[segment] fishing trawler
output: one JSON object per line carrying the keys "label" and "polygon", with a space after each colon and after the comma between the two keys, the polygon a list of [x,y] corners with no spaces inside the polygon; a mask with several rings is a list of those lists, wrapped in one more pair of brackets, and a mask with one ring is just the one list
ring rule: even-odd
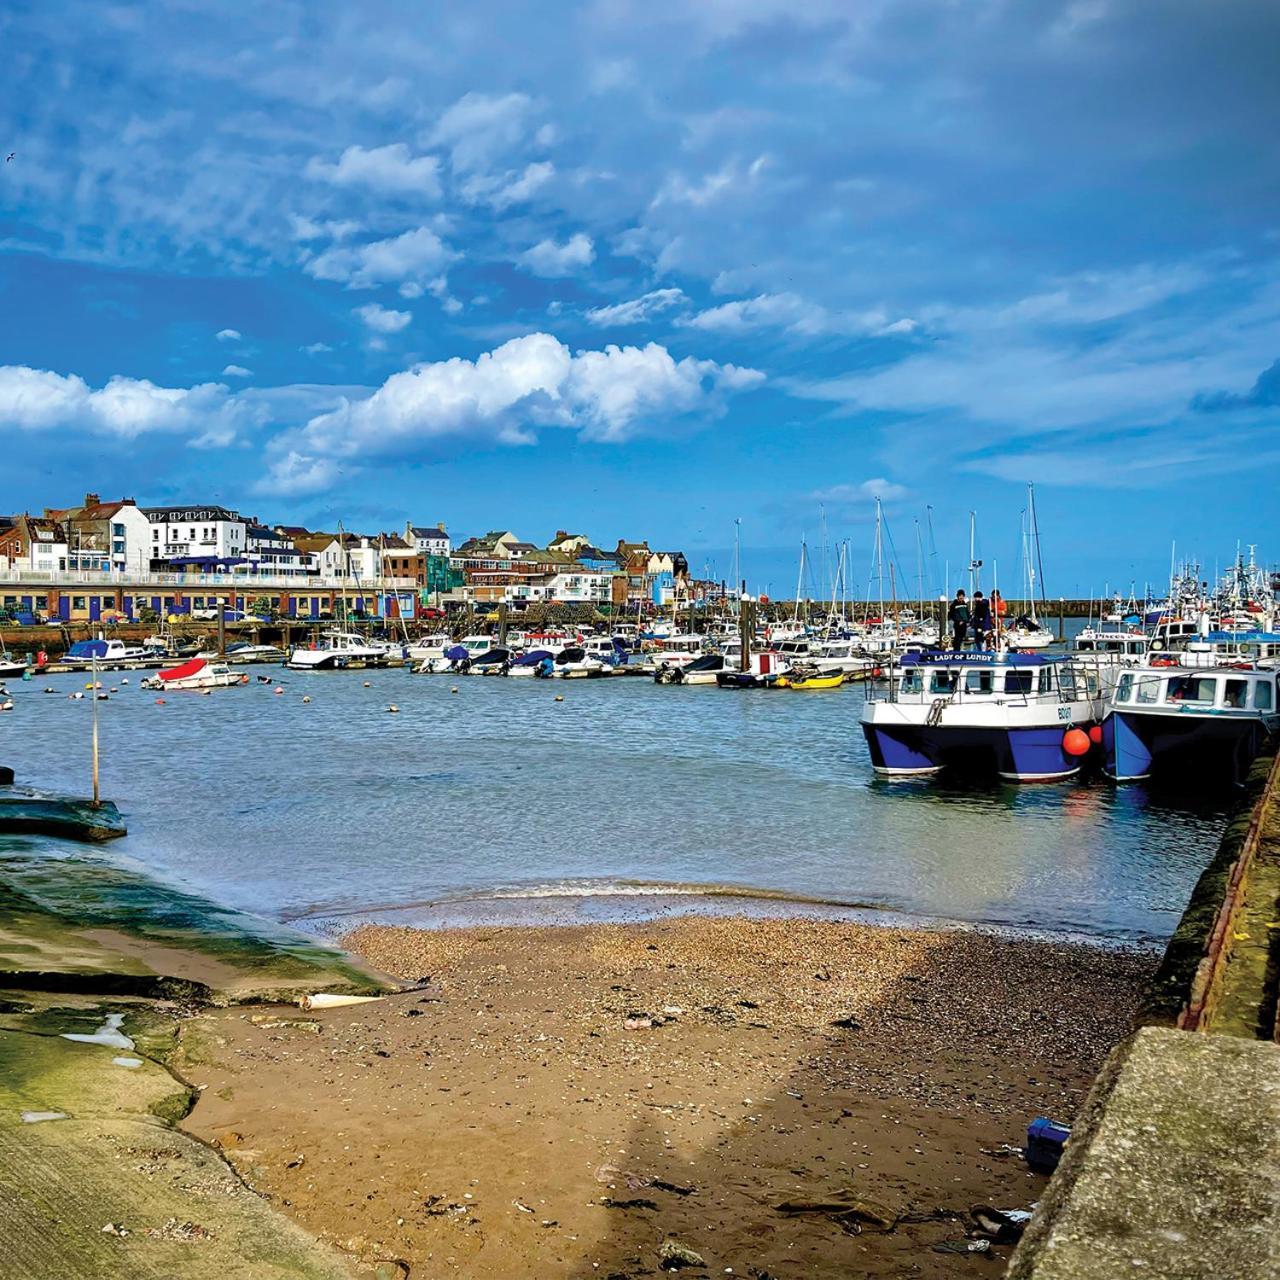
{"label": "fishing trawler", "polygon": [[1011,781],[1057,780],[1075,774],[1093,742],[1087,731],[1100,723],[1106,706],[1103,685],[1098,669],[1047,655],[933,651],[904,657],[891,673],[887,694],[876,696],[874,690],[863,707],[862,724],[876,773],[885,776],[929,776],[948,768],[960,772],[992,774]]}
{"label": "fishing trawler", "polygon": [[1157,774],[1192,774],[1199,779],[1214,775],[1239,783],[1267,738],[1280,730],[1280,714],[1277,710],[1277,672],[1247,665],[1202,667],[1162,660],[1121,673],[1102,730],[1106,774],[1118,781],[1142,780]]}

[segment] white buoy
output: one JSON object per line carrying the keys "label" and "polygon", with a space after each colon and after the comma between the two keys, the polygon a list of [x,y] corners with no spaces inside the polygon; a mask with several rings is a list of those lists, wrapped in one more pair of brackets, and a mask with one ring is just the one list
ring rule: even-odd
{"label": "white buoy", "polygon": [[450,691],[452,694],[456,694],[460,691],[457,686],[453,686]]}
{"label": "white buoy", "polygon": [[387,711],[390,713],[399,713],[399,707],[394,704],[388,705]]}
{"label": "white buoy", "polygon": [[371,682],[367,681],[363,681],[363,688],[367,688],[371,687]]}
{"label": "white buoy", "polygon": [[306,704],[311,702],[311,695],[304,695],[302,699],[302,703]]}

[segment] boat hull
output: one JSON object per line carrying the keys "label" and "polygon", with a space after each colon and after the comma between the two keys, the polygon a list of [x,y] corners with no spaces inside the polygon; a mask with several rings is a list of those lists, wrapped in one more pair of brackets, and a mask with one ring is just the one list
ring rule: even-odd
{"label": "boat hull", "polygon": [[1013,781],[1053,781],[1071,777],[1079,771],[1080,761],[1068,755],[1063,748],[1064,731],[1072,726],[1060,723],[1037,726],[985,727],[863,722],[864,731],[875,772],[883,776],[923,776],[937,774],[943,770],[991,776]]}
{"label": "boat hull", "polygon": [[1113,709],[1103,724],[1104,770],[1115,781],[1138,781],[1154,776],[1188,776],[1240,783],[1271,734],[1279,727],[1274,717],[1269,722],[1255,716],[1199,715],[1181,711],[1171,714],[1135,713]]}

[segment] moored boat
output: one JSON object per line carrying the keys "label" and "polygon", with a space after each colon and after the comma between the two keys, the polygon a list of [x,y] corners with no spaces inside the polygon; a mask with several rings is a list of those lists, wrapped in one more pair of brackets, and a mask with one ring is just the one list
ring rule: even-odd
{"label": "moored boat", "polygon": [[1280,714],[1277,710],[1277,671],[1237,666],[1195,667],[1148,665],[1124,671],[1119,678],[1102,731],[1106,773],[1117,781],[1141,780],[1156,775],[1180,775],[1240,782],[1267,738],[1280,732]]}
{"label": "moored boat", "polygon": [[159,671],[156,675],[143,679],[140,683],[141,688],[151,690],[200,690],[249,684],[249,676],[242,672],[233,671],[226,662],[211,662],[202,658],[194,658],[174,668]]}
{"label": "moored boat", "polygon": [[74,642],[61,660],[61,664],[79,669],[89,669],[95,666],[101,667],[114,666],[124,663],[145,662],[149,659],[154,660],[154,654],[143,647],[127,645],[119,639],[99,639]]}
{"label": "moored boat", "polygon": [[[1037,655],[937,651],[904,657],[890,676],[887,696],[869,696],[861,717],[875,772],[885,776],[928,776],[944,770],[995,775],[1013,781],[1053,780],[1071,776],[1080,769],[1080,738],[1071,736],[1073,730],[1088,730],[1100,723],[1106,700],[1098,669],[1060,658]],[[1092,740],[1084,733],[1085,752]]]}

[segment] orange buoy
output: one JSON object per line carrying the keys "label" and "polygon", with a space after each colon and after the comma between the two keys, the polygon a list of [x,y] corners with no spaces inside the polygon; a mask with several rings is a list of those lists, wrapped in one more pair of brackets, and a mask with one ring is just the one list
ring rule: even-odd
{"label": "orange buoy", "polygon": [[155,699],[156,705],[165,705],[165,700],[162,698]]}
{"label": "orange buoy", "polygon": [[1079,757],[1088,753],[1091,745],[1089,735],[1079,728],[1071,728],[1064,734],[1062,742],[1063,750],[1070,756]]}
{"label": "orange buoy", "polygon": [[1100,725],[1093,725],[1088,731],[1088,736],[1092,745],[1101,745],[1103,740],[1103,733]]}

